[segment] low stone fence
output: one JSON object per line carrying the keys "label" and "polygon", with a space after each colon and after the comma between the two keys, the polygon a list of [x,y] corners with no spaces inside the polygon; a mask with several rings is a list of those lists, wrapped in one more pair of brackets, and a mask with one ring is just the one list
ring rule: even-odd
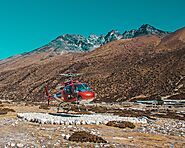
{"label": "low stone fence", "polygon": [[90,124],[97,124],[95,125],[101,124],[105,124],[109,122],[110,121],[128,121],[134,123],[148,123],[148,118],[146,117],[123,117],[107,114],[89,114],[91,115],[83,114],[79,114],[79,115],[60,113],[53,114],[43,113],[18,113],[17,117],[25,120],[30,122],[34,122],[42,124],[52,124],[67,125],[71,125]]}

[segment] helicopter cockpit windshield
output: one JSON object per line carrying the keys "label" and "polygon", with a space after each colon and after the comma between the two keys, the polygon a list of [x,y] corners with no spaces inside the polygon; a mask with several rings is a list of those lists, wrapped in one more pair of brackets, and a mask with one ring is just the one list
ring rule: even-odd
{"label": "helicopter cockpit windshield", "polygon": [[86,84],[79,84],[75,85],[75,91],[83,92],[90,91],[91,91],[91,88]]}

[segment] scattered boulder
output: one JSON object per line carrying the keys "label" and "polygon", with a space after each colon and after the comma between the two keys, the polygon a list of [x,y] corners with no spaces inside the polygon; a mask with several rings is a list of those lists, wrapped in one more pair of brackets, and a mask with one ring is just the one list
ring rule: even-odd
{"label": "scattered boulder", "polygon": [[87,142],[102,143],[107,143],[107,141],[102,138],[95,135],[89,133],[85,131],[79,131],[75,132],[70,136],[68,140],[70,141],[81,142]]}
{"label": "scattered boulder", "polygon": [[15,112],[15,110],[8,108],[0,108],[0,115],[3,115],[8,113],[9,112]]}
{"label": "scattered boulder", "polygon": [[0,115],[8,114],[6,113],[8,112],[1,110],[0,110]]}
{"label": "scattered boulder", "polygon": [[24,147],[25,146],[21,143],[17,143],[17,147],[20,148]]}
{"label": "scattered boulder", "polygon": [[43,104],[39,106],[39,109],[49,110],[50,109],[48,105],[44,104]]}
{"label": "scattered boulder", "polygon": [[127,127],[133,129],[135,128],[135,125],[133,123],[126,121],[110,121],[105,125],[110,126],[121,128],[126,128]]}

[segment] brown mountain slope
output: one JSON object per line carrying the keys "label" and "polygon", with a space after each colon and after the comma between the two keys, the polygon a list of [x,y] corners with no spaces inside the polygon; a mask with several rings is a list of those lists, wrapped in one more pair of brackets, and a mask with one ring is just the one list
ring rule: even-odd
{"label": "brown mountain slope", "polygon": [[52,56],[51,57],[51,52],[49,51],[45,52],[40,52],[42,53],[32,52],[21,55],[14,56],[4,60],[0,61],[0,71],[4,71],[11,70],[23,67],[28,66],[32,64],[42,64],[47,62],[51,60]]}
{"label": "brown mountain slope", "polygon": [[169,50],[167,51],[171,50],[175,49],[175,50],[179,48],[185,47],[185,28],[182,28],[180,29],[175,32],[168,35],[164,37],[158,47],[158,48],[160,51],[165,50]]}
{"label": "brown mountain slope", "polygon": [[[46,60],[37,61],[36,63],[31,63],[31,65],[24,65],[25,61],[23,63],[24,66],[19,66],[19,68],[8,68],[7,66],[3,71],[1,67],[6,65],[4,64],[0,65],[1,72],[0,73],[0,99],[33,100],[43,100],[43,87],[45,84],[56,85],[59,81],[64,79],[59,76],[60,73],[65,73],[71,68],[75,68],[77,72],[84,73],[80,79],[87,81],[93,81],[93,87],[97,95],[97,100],[106,101],[123,101],[140,95],[147,96],[159,96],[176,95],[180,94],[182,99],[184,97],[185,87],[185,63],[184,32],[184,28],[178,31],[165,38],[161,39],[155,36],[147,36],[124,40],[113,41],[89,53],[77,54],[71,53],[53,57]],[[172,46],[175,42],[179,46]],[[180,38],[176,38],[177,33]],[[8,64],[14,67],[14,64]],[[21,61],[17,62],[21,65]],[[30,58],[29,56],[25,59]]]}

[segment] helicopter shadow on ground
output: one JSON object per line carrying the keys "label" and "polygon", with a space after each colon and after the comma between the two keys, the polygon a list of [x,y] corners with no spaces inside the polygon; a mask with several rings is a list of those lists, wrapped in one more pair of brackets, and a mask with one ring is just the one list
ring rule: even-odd
{"label": "helicopter shadow on ground", "polygon": [[55,116],[68,117],[82,117],[79,115],[70,114],[64,113],[49,113],[47,114]]}

